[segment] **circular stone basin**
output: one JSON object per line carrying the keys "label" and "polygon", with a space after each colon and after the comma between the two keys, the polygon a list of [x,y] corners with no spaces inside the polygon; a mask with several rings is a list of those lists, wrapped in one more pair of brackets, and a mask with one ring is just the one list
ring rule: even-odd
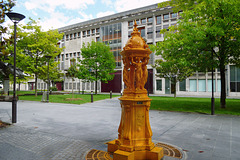
{"label": "circular stone basin", "polygon": [[[187,158],[186,152],[183,151],[183,150],[176,146],[169,144],[158,142],[160,143],[156,143],[157,148],[158,147],[162,147],[164,151],[164,156],[163,160],[186,160]],[[85,160],[113,160],[112,155],[109,153],[104,151],[93,149],[86,154]]]}

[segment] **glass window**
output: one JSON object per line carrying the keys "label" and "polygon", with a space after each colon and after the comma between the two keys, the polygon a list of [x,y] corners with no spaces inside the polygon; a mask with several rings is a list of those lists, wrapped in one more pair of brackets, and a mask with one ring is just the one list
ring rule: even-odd
{"label": "glass window", "polygon": [[86,36],[86,31],[83,31],[83,36]]}
{"label": "glass window", "polygon": [[182,91],[186,91],[186,80],[182,80],[184,81],[179,82],[179,90]]}
{"label": "glass window", "polygon": [[156,24],[161,24],[161,16],[156,16]]}
{"label": "glass window", "polygon": [[153,18],[152,17],[148,17],[147,20],[148,23],[152,23],[153,22]]}
{"label": "glass window", "polygon": [[240,68],[236,67],[235,65],[231,65],[230,68],[230,91],[233,92],[240,92]]}
{"label": "glass window", "polygon": [[128,24],[128,26],[131,26],[129,27],[133,26],[133,21],[129,21]]}
{"label": "glass window", "polygon": [[65,89],[68,89],[68,83],[65,83]]}
{"label": "glass window", "polygon": [[199,80],[198,82],[198,86],[199,92],[206,92],[206,80]]}
{"label": "glass window", "polygon": [[100,29],[98,28],[97,27],[96,32],[99,33]]}
{"label": "glass window", "polygon": [[163,17],[164,21],[165,20],[169,19],[169,14],[164,14]]}
{"label": "glass window", "polygon": [[146,24],[146,19],[144,18],[145,19],[141,19],[141,23],[144,24]]}
{"label": "glass window", "polygon": [[190,85],[190,92],[196,92],[197,90],[197,80],[193,79],[191,79],[190,81],[189,79]]}
{"label": "glass window", "polygon": [[[208,92],[212,92],[212,80],[210,79],[207,81],[208,85]],[[214,93],[216,91],[215,82],[215,80],[213,80],[214,86],[213,85],[214,89]]]}
{"label": "glass window", "polygon": [[171,18],[176,18],[177,17],[177,13],[171,13]]}
{"label": "glass window", "polygon": [[96,42],[100,41],[100,37],[96,37]]}
{"label": "glass window", "polygon": [[78,32],[78,37],[82,36],[81,35],[81,32]]}
{"label": "glass window", "polygon": [[157,88],[158,91],[162,91],[162,80],[156,80],[156,84]]}
{"label": "glass window", "polygon": [[92,29],[92,34],[95,34],[95,29]]}
{"label": "glass window", "polygon": [[145,28],[144,28],[140,30],[141,36],[142,37],[144,38],[145,36]]}
{"label": "glass window", "polygon": [[87,35],[90,35],[90,30],[87,30]]}
{"label": "glass window", "polygon": [[139,26],[140,23],[140,20],[138,20],[140,19],[136,20],[136,22]]}
{"label": "glass window", "polygon": [[221,80],[217,80],[217,92],[221,92]]}

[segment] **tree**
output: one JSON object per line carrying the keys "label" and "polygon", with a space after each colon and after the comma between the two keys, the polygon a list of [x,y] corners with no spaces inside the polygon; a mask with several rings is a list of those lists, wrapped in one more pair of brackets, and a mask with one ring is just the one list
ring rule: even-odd
{"label": "tree", "polygon": [[[11,10],[15,5],[15,0],[1,0],[0,5],[0,25],[1,23],[0,28],[0,50],[1,54],[2,54],[6,56],[6,55],[10,53],[9,52],[7,48],[6,47],[6,42],[7,44],[10,39],[4,38],[3,39],[3,34],[6,33],[7,29],[7,27],[2,26],[2,23],[6,22],[5,21],[5,16],[6,12],[10,12]],[[0,55],[0,57],[1,56],[3,55]]]}
{"label": "tree", "polygon": [[76,64],[76,58],[75,60],[74,58],[70,60],[71,64],[67,71],[66,75],[67,77],[71,77],[72,79],[72,99],[73,97],[73,84],[74,78],[77,78],[78,76],[78,70]]}
{"label": "tree", "polygon": [[9,49],[7,48],[7,44],[11,42],[11,37],[9,38],[5,38],[4,35],[6,33],[7,29],[7,27],[5,27],[2,25],[5,21],[5,15],[6,13],[11,11],[15,4],[15,0],[1,0],[0,5],[0,67],[0,81],[3,82],[4,86],[4,93],[6,93],[6,91],[8,88],[9,87],[5,85],[10,83],[6,83],[3,81],[7,80],[7,82],[9,82],[9,78],[10,72],[8,67],[6,64],[6,57],[9,53]]}
{"label": "tree", "polygon": [[24,63],[22,66],[24,71],[27,71],[35,75],[35,96],[37,96],[37,80],[39,75],[45,66],[46,60],[45,55],[50,55],[48,56],[56,57],[62,50],[62,48],[59,48],[58,43],[62,38],[63,34],[58,34],[60,33],[56,30],[50,30],[46,32],[42,31],[41,26],[38,25],[37,21],[30,19],[30,22],[27,23],[27,25],[18,27],[19,29],[18,31],[19,39],[17,44],[18,54],[22,54],[26,57],[24,59]]}
{"label": "tree", "polygon": [[[60,72],[60,71],[58,67],[59,62],[55,62],[54,59],[54,57],[52,57],[51,59],[50,57],[49,64],[49,78],[53,85],[53,83],[59,81],[63,80],[60,78],[63,77],[64,74]],[[48,66],[46,63],[43,67],[42,65],[39,75],[39,79],[43,80],[46,83],[48,83]],[[47,58],[46,61],[47,62],[48,62]]]}
{"label": "tree", "polygon": [[[174,96],[176,99],[176,83],[184,80],[188,77],[190,77],[193,73],[193,69],[190,69],[187,65],[187,63],[183,60],[180,61],[175,59],[167,60],[165,60],[159,59],[155,61],[155,66],[154,66],[156,69],[158,74],[156,75],[163,78],[169,78],[172,84],[175,86],[174,91]],[[168,58],[163,58],[166,59]]]}
{"label": "tree", "polygon": [[169,1],[159,4],[160,7],[169,5],[173,7],[173,11],[176,12],[182,10],[182,18],[178,21],[178,25],[170,28],[178,31],[176,32],[167,32],[163,30],[161,33],[165,33],[163,44],[161,50],[164,52],[168,52],[171,56],[176,58],[183,57],[191,63],[188,63],[191,68],[204,70],[210,66],[219,68],[221,77],[221,108],[226,108],[226,88],[225,69],[225,65],[230,64],[240,65],[240,15],[240,1],[232,0],[189,0],[191,1],[178,0],[174,1]]}
{"label": "tree", "polygon": [[87,81],[91,81],[91,82],[95,81],[95,94],[97,94],[97,81],[99,80],[106,83],[114,78],[114,74],[110,74],[115,72],[114,70],[116,66],[113,54],[110,50],[110,47],[101,42],[95,42],[93,41],[86,46],[84,44],[81,50],[82,54],[83,60],[79,60],[80,63],[79,68],[79,79],[83,79]]}

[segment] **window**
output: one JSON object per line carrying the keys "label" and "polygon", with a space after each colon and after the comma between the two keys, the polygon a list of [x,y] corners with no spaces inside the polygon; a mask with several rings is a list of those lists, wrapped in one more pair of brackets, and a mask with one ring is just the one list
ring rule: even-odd
{"label": "window", "polygon": [[156,80],[156,86],[157,86],[156,90],[158,91],[162,91],[162,80]]}
{"label": "window", "polygon": [[74,35],[70,34],[70,40],[74,37],[72,36]]}
{"label": "window", "polygon": [[64,61],[64,54],[62,54],[62,61]]}
{"label": "window", "polygon": [[72,57],[72,53],[70,53],[70,57]]}
{"label": "window", "polygon": [[77,52],[77,56],[80,57],[80,52]]}
{"label": "window", "polygon": [[87,35],[90,35],[90,30],[87,30]]}
{"label": "window", "polygon": [[66,35],[66,40],[70,39],[69,38],[69,35]]}
{"label": "window", "polygon": [[82,37],[81,36],[81,32],[78,32],[78,38]]}
{"label": "window", "polygon": [[74,39],[76,39],[77,35],[77,33],[74,33]]}
{"label": "window", "polygon": [[206,92],[206,80],[200,80],[198,81],[198,85],[199,87],[198,86],[199,92]]}
{"label": "window", "polygon": [[156,36],[157,38],[161,37],[160,30],[161,30],[161,26],[157,26],[156,29]]}
{"label": "window", "polygon": [[240,92],[240,68],[236,67],[235,65],[231,65],[230,68],[230,92]]}
{"label": "window", "polygon": [[65,89],[68,89],[68,83],[65,83]]}
{"label": "window", "polygon": [[136,22],[139,26],[140,23],[140,20],[138,20],[140,19],[136,20]]}
{"label": "window", "polygon": [[96,30],[96,33],[99,33],[100,29],[98,27]]}
{"label": "window", "polygon": [[141,34],[141,37],[145,38],[145,28],[143,28],[139,30]]}
{"label": "window", "polygon": [[128,31],[128,38],[132,37],[131,36],[132,31]]}
{"label": "window", "polygon": [[190,92],[196,92],[197,90],[197,80],[193,79],[191,79],[190,81],[189,79],[190,87]]}
{"label": "window", "polygon": [[161,24],[161,16],[156,16],[156,24]]}
{"label": "window", "polygon": [[184,81],[179,82],[179,90],[182,91],[186,91],[186,80],[182,80]]}
{"label": "window", "polygon": [[221,80],[217,80],[217,91],[220,92],[221,92]]}
{"label": "window", "polygon": [[95,34],[95,29],[92,29],[92,34]]}
{"label": "window", "polygon": [[100,37],[96,37],[96,42],[100,41]]}
{"label": "window", "polygon": [[128,24],[129,27],[133,26],[133,21],[129,21]]}
{"label": "window", "polygon": [[[207,79],[208,91],[208,92],[212,92],[212,80],[210,78],[208,81]],[[214,86],[213,85],[214,89],[214,93],[216,91],[215,82],[215,80],[213,80]]]}
{"label": "window", "polygon": [[147,37],[148,39],[152,39],[153,37],[153,28],[151,27],[149,28],[147,28]]}
{"label": "window", "polygon": [[86,34],[86,31],[83,31],[83,35],[85,38]]}
{"label": "window", "polygon": [[152,23],[153,22],[153,18],[152,17],[148,17],[147,20],[148,23]]}
{"label": "window", "polygon": [[177,17],[177,13],[171,13],[171,18],[176,18]]}
{"label": "window", "polygon": [[164,21],[165,20],[169,19],[169,14],[164,14],[163,17]]}
{"label": "window", "polygon": [[141,19],[141,24],[146,24],[146,19],[144,18],[145,19]]}

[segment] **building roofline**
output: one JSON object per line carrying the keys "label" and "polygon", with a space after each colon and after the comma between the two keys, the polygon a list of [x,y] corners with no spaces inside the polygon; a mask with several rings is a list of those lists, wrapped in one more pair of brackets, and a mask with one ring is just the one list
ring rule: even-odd
{"label": "building roofline", "polygon": [[169,9],[172,7],[158,8],[158,4],[159,3],[143,7],[130,10],[118,13],[117,13],[110,15],[99,18],[97,18],[90,20],[78,23],[77,23],[63,27],[59,28],[58,29],[59,32],[63,32],[74,28],[78,28],[79,26],[83,26],[83,27],[91,25],[96,25],[104,23],[104,21],[108,21],[119,20],[127,18],[136,14],[140,15],[142,13],[146,14],[146,12],[153,11]]}

